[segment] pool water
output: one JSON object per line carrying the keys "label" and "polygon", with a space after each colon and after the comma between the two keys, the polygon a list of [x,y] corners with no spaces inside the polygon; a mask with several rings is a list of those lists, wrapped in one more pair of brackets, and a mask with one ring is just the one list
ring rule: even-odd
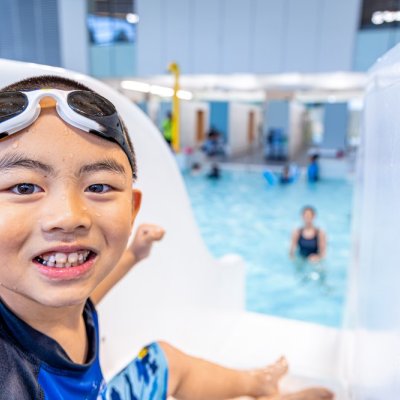
{"label": "pool water", "polygon": [[[347,273],[349,262],[352,191],[352,184],[346,181],[334,180],[322,181],[313,185],[300,181],[294,184],[269,186],[261,173],[223,171],[221,180],[212,180],[202,176],[184,176],[187,188],[202,235],[211,252],[217,257],[230,253],[240,254],[245,260],[247,265],[246,280],[246,305],[248,310],[287,318],[312,322],[337,327],[341,325],[346,291]],[[312,205],[318,210],[316,225],[324,229],[328,238],[327,256],[324,267],[325,275],[307,265],[297,269],[288,256],[291,232],[301,224],[300,210],[303,205]]]}

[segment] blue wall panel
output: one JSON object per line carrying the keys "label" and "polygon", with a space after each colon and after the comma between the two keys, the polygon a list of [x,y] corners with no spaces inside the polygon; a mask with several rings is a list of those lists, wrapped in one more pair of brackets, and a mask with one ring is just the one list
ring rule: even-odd
{"label": "blue wall panel", "polygon": [[140,22],[138,26],[138,55],[137,70],[139,75],[159,74],[165,72],[165,66],[163,62],[166,58],[166,52],[165,33],[166,29],[165,12],[167,5],[165,0],[142,0],[138,2],[138,13],[140,17]]}
{"label": "blue wall panel", "polygon": [[222,41],[221,45],[222,61],[222,73],[232,73],[247,72],[251,70],[250,63],[253,36],[251,36],[252,30],[251,28],[253,23],[250,18],[252,16],[251,9],[254,5],[254,1],[232,0],[223,0],[223,14],[221,19],[222,29]]}
{"label": "blue wall panel", "polygon": [[165,19],[164,23],[165,29],[163,37],[165,49],[164,57],[161,59],[165,70],[171,61],[175,61],[179,63],[182,73],[188,72],[192,70],[192,48],[191,44],[192,36],[192,9],[193,5],[191,1],[183,0],[164,0],[164,14],[161,18]]}
{"label": "blue wall panel", "polygon": [[322,0],[321,21],[323,23],[319,24],[318,33],[318,50],[316,56],[316,64],[315,62],[316,71],[348,71],[352,69],[356,38],[356,34],[358,25],[361,0],[347,1],[349,0]]}
{"label": "blue wall panel", "polygon": [[347,103],[335,103],[331,104],[326,104],[324,112],[324,128],[323,139],[321,147],[326,148],[336,148],[344,149],[346,145],[347,134],[348,124],[348,107]]}
{"label": "blue wall panel", "polygon": [[166,64],[174,58],[180,64],[184,73],[235,73],[326,72],[336,70],[351,70],[353,63],[353,56],[355,37],[359,20],[360,0],[155,0],[138,0],[140,19],[138,37],[138,75],[160,74],[165,72]]}
{"label": "blue wall panel", "polygon": [[354,69],[357,71],[367,71],[374,63],[380,57],[392,47],[398,43],[400,38],[400,29],[389,28],[385,29],[381,29],[377,30],[373,29],[360,31],[357,35],[357,42],[354,59]]}
{"label": "blue wall panel", "polygon": [[281,100],[272,100],[268,101],[265,113],[264,122],[265,120],[264,129],[264,134],[268,134],[269,129],[274,128],[281,128],[286,136],[290,134],[289,129],[289,102]]}
{"label": "blue wall panel", "polygon": [[5,58],[51,65],[57,66],[61,66],[58,13],[57,1],[51,0],[0,0],[0,57]]}
{"label": "blue wall panel", "polygon": [[193,65],[192,73],[200,73],[221,72],[221,67],[222,53],[221,55],[222,28],[221,19],[222,5],[219,1],[211,0],[191,0],[193,3],[193,11],[192,30],[193,34],[192,47],[190,51],[192,55]]}
{"label": "blue wall panel", "polygon": [[283,54],[282,50],[282,46],[286,23],[284,12],[286,8],[286,4],[287,0],[256,0],[253,18],[253,39],[251,42],[252,47],[251,60],[252,71],[256,73],[279,73],[282,69],[282,58]]}
{"label": "blue wall panel", "polygon": [[319,37],[320,34],[319,29],[323,22],[321,20],[321,13],[323,2],[320,0],[288,0],[288,6],[285,12],[287,16],[286,25],[286,37],[284,38],[282,50],[284,59],[283,64],[283,71],[288,72],[311,72],[316,71],[316,55],[318,51]]}
{"label": "blue wall panel", "polygon": [[209,103],[210,109],[210,117],[209,121],[210,128],[214,128],[220,132],[223,136],[225,140],[227,140],[228,134],[228,117],[229,106],[228,102],[222,101],[213,101]]}

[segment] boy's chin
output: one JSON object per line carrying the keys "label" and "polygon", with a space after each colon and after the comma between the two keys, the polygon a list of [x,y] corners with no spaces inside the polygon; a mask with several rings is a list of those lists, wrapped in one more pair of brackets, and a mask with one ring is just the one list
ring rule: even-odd
{"label": "boy's chin", "polygon": [[89,297],[89,293],[57,293],[58,294],[49,295],[35,300],[38,301],[37,302],[46,307],[57,308],[64,308],[84,305]]}

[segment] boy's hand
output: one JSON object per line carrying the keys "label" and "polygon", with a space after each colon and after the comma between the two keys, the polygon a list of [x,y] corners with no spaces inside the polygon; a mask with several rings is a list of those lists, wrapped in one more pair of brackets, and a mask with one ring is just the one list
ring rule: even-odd
{"label": "boy's hand", "polygon": [[151,250],[154,241],[160,241],[163,237],[165,233],[164,229],[158,225],[150,224],[141,224],[137,229],[136,233],[132,241],[128,246],[128,250],[132,251],[135,261],[135,263],[147,258]]}

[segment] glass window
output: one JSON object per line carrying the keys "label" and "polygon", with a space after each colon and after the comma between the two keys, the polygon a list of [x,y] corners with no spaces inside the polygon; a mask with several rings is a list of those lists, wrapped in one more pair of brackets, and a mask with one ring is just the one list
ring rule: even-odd
{"label": "glass window", "polygon": [[368,29],[372,28],[376,29],[392,27],[400,27],[400,0],[363,0],[362,10],[361,17],[360,25],[360,29]]}
{"label": "glass window", "polygon": [[136,25],[139,20],[134,8],[135,4],[133,0],[89,0],[89,11],[87,19],[87,23],[90,42],[94,45],[108,45],[116,43],[134,43],[136,39]]}

